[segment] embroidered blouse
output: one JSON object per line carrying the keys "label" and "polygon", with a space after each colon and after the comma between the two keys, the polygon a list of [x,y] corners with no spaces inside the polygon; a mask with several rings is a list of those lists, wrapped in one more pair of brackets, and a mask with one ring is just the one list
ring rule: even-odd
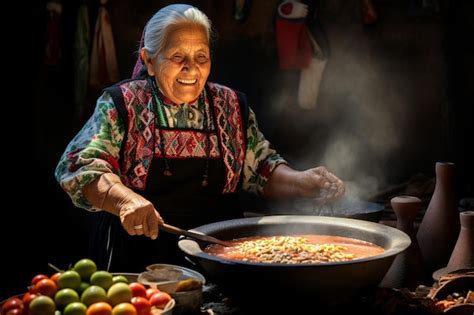
{"label": "embroidered blouse", "polygon": [[[69,195],[76,206],[91,211],[101,210],[93,207],[82,194],[83,187],[90,183],[103,173],[112,172],[122,176],[118,162],[125,131],[125,125],[120,117],[111,97],[107,91],[98,99],[94,113],[81,130],[68,145],[55,171],[56,178],[62,187]],[[249,107],[249,114],[246,135],[246,149],[243,170],[242,190],[260,195],[274,168],[278,165],[286,162],[272,147],[270,143],[259,130],[254,112]],[[203,105],[197,101],[191,104],[176,105],[167,101],[163,102],[168,127],[175,128],[190,128],[203,130]]]}

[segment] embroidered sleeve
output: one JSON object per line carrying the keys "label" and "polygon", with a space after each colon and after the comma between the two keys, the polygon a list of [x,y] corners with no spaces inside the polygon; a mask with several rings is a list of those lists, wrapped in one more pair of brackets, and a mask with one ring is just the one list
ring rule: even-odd
{"label": "embroidered sleeve", "polygon": [[90,183],[100,175],[107,172],[112,172],[119,175],[119,164],[118,162],[121,144],[124,136],[124,125],[122,120],[118,117],[118,113],[111,97],[106,91],[98,100],[96,106],[94,113],[81,130],[68,145],[57,166],[55,172],[55,176],[61,186],[68,194],[76,206],[91,211],[98,211],[99,209],[93,208],[91,204],[87,201],[82,192],[83,187]]}
{"label": "embroidered sleeve", "polygon": [[280,164],[288,164],[272,147],[270,143],[259,130],[254,112],[249,107],[249,118],[247,132],[247,145],[243,173],[243,189],[250,192],[261,195],[264,187],[275,167]]}

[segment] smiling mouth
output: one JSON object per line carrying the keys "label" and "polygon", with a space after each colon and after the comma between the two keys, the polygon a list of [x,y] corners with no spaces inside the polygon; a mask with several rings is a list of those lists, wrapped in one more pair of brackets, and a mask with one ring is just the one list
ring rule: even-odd
{"label": "smiling mouth", "polygon": [[197,79],[186,80],[184,79],[176,79],[177,82],[184,85],[194,85],[197,81]]}

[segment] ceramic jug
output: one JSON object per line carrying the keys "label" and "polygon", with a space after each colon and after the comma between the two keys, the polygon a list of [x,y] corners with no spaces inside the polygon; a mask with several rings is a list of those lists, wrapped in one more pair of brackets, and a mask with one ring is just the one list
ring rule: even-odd
{"label": "ceramic jug", "polygon": [[430,273],[439,268],[446,266],[455,245],[459,232],[460,227],[459,218],[459,213],[456,206],[454,191],[454,164],[447,162],[437,162],[435,167],[436,173],[436,182],[434,191],[417,233],[417,238],[424,261]]}
{"label": "ceramic jug", "polygon": [[421,208],[421,200],[413,196],[398,196],[391,199],[391,205],[397,217],[397,223],[396,227],[407,234],[411,240],[410,246],[404,251],[397,255],[389,270],[381,283],[382,287],[403,288],[408,288],[413,291],[419,284],[429,284],[429,277],[425,267],[417,240],[414,226],[414,222],[417,214]]}
{"label": "ceramic jug", "polygon": [[461,227],[457,241],[447,266],[451,270],[466,268],[470,268],[474,267],[474,211],[465,211],[460,213],[460,221]]}

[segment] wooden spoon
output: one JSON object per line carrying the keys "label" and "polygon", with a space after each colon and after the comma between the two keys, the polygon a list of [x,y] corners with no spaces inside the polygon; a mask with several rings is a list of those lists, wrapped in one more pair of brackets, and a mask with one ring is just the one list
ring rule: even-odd
{"label": "wooden spoon", "polygon": [[183,235],[201,241],[209,243],[218,244],[227,247],[233,246],[234,245],[230,242],[224,241],[208,235],[197,233],[198,232],[193,232],[176,227],[165,223],[161,224],[159,224],[159,228],[164,231],[170,233],[178,235]]}

